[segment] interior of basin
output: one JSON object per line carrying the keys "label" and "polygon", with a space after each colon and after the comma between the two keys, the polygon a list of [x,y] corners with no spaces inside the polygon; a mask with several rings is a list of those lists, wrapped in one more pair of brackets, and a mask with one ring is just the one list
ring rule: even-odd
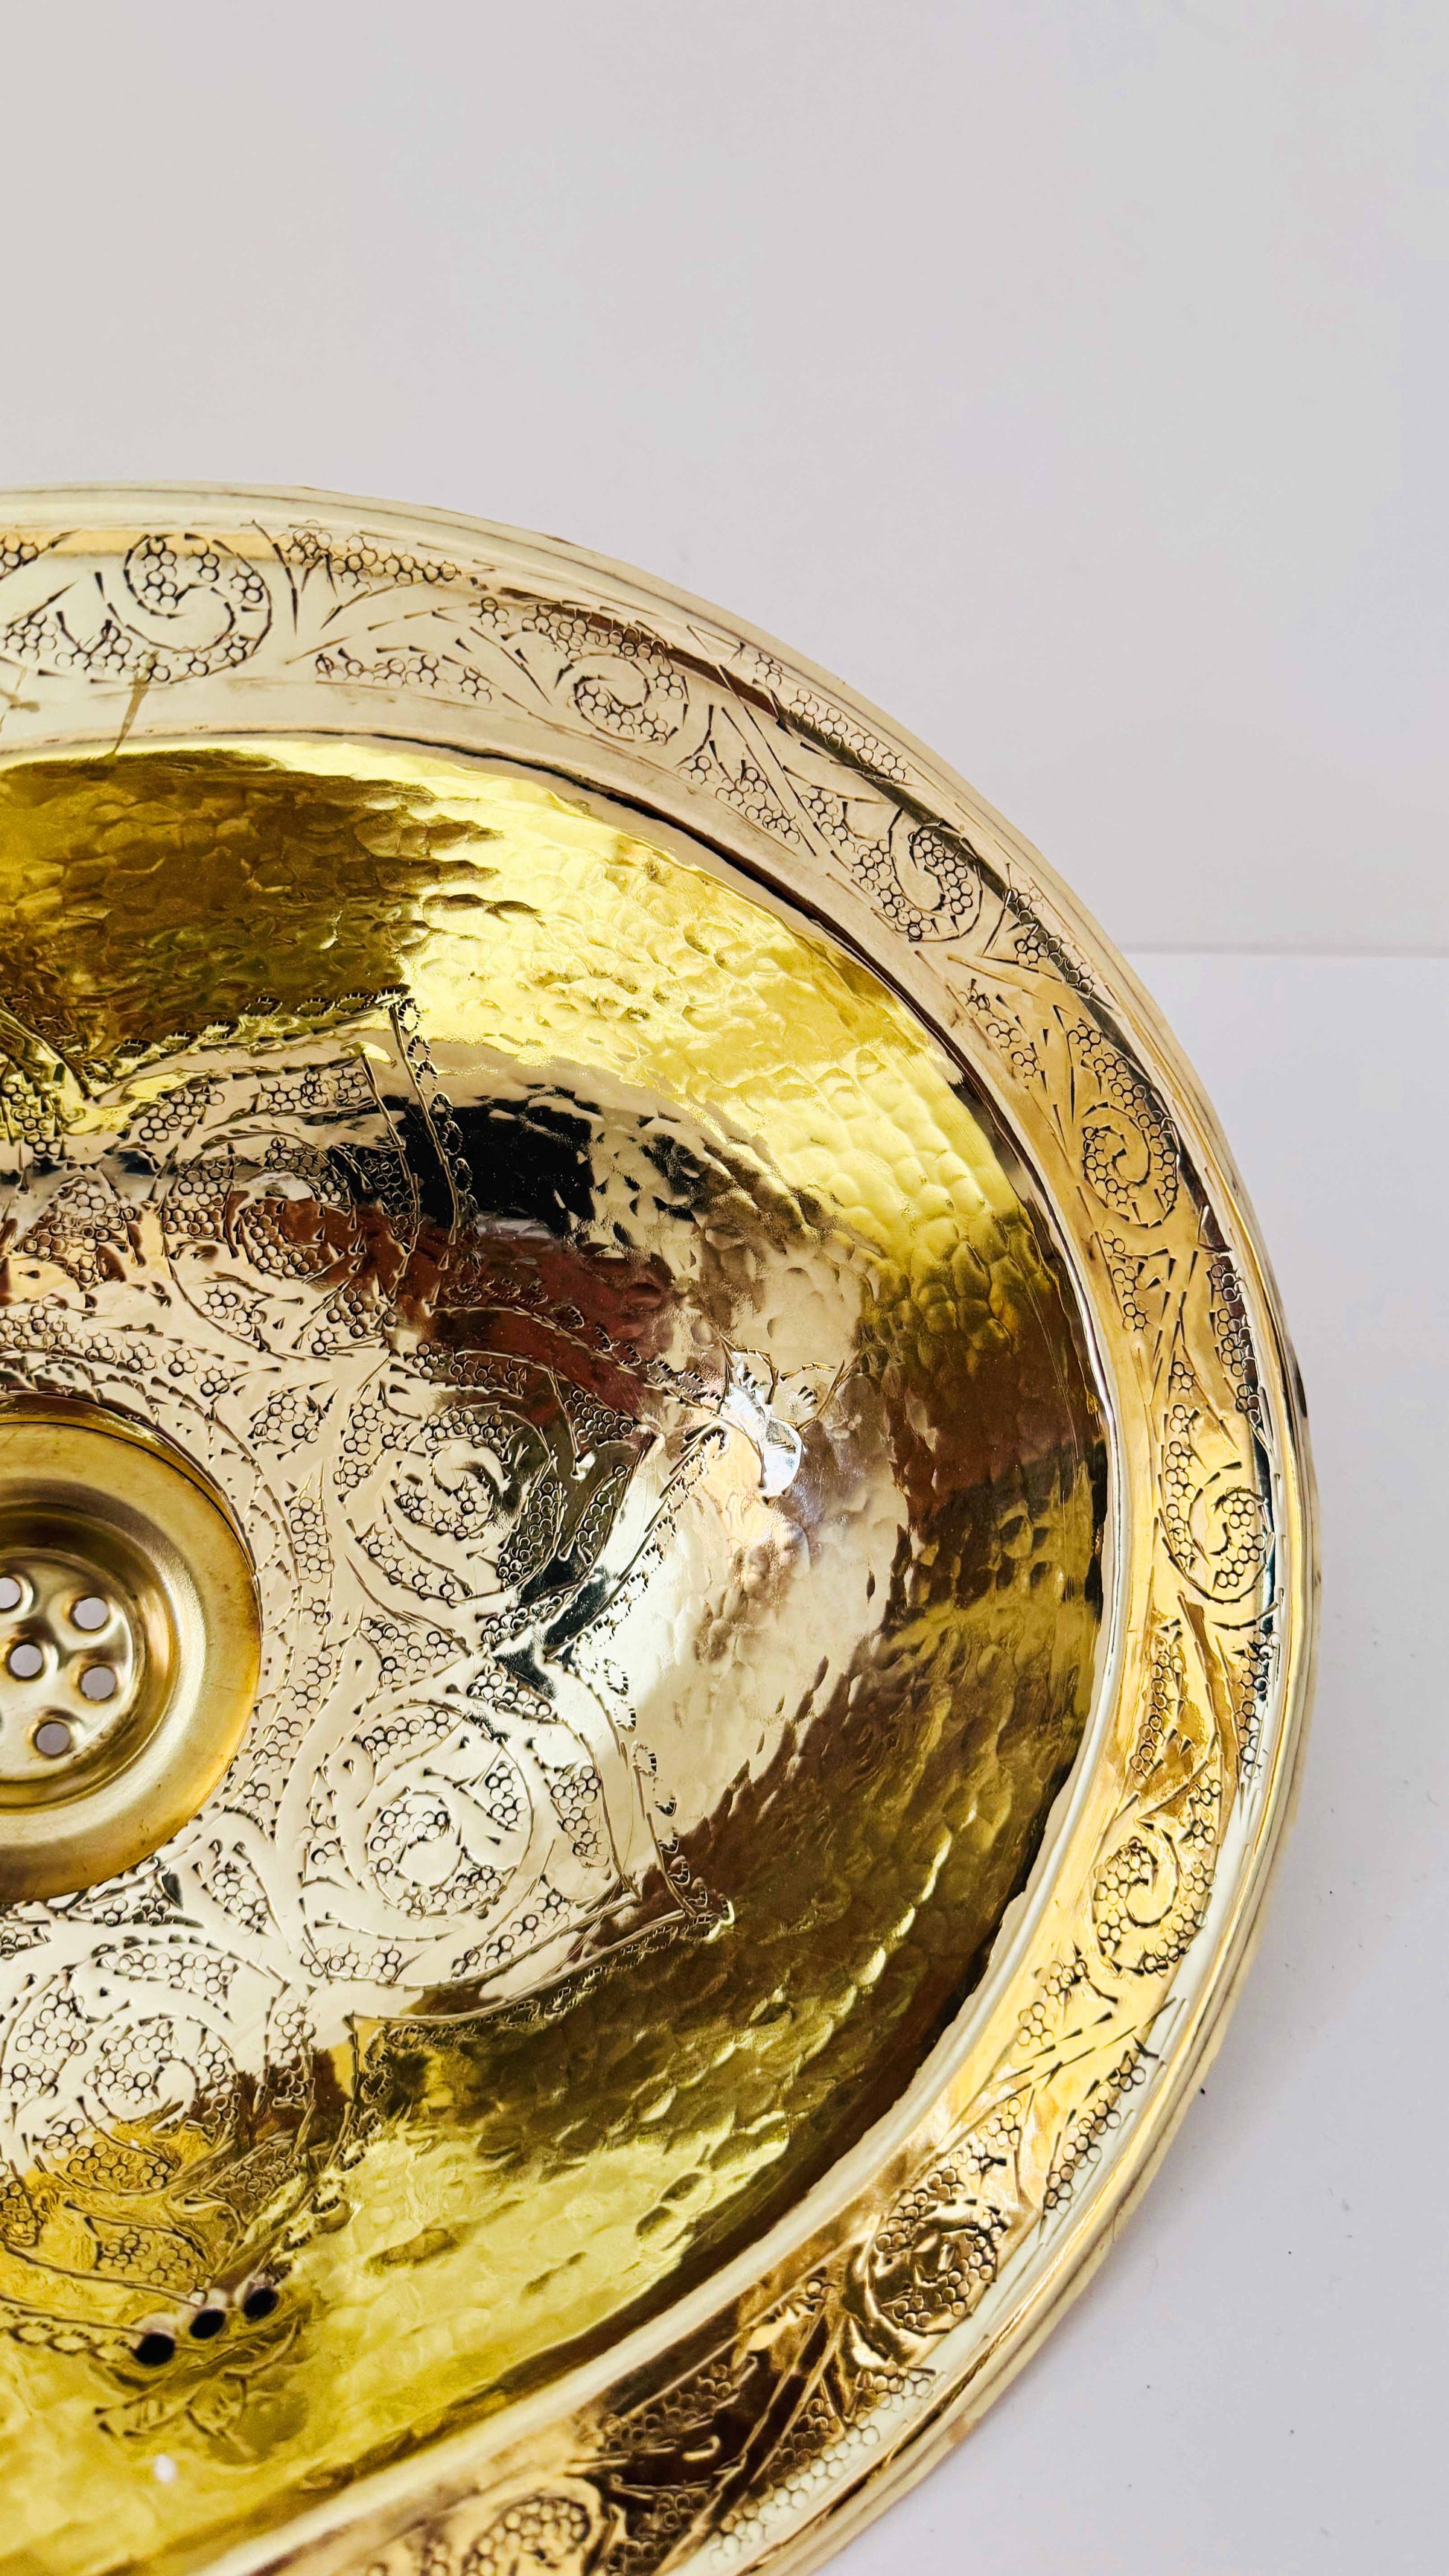
{"label": "interior of basin", "polygon": [[89,2570],[216,2546],[542,2380],[748,2243],[896,2100],[977,1981],[1082,1739],[1098,1650],[1105,1449],[1082,1325],[1045,1205],[964,1072],[902,1000],[848,950],[656,827],[493,764],[375,744],[254,740],[16,762],[0,771],[2,1189],[0,1388],[98,1403],[147,1422],[221,1487],[256,1562],[265,1634],[261,1696],[234,1764],[192,1824],[121,1880],[0,1913],[0,2374],[8,2532],[28,2565]]}

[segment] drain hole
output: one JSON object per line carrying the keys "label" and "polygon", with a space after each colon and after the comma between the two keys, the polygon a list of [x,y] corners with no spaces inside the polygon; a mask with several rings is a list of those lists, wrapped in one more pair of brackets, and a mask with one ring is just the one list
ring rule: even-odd
{"label": "drain hole", "polygon": [[209,2340],[221,2332],[226,2322],[226,2311],[220,2307],[208,2306],[198,2311],[190,2320],[189,2333],[195,2340]]}
{"label": "drain hole", "polygon": [[118,1680],[113,1669],[106,1665],[95,1665],[85,1670],[80,1680],[80,1690],[87,1701],[98,1702],[105,1701],[115,1694]]}
{"label": "drain hole", "polygon": [[261,2321],[275,2311],[279,2303],[279,2292],[273,2285],[259,2282],[248,2291],[241,2302],[243,2315],[251,2322]]}
{"label": "drain hole", "polygon": [[73,1625],[85,1633],[95,1632],[107,1624],[111,1615],[110,1604],[98,1595],[86,1595],[74,1603],[70,1614]]}
{"label": "drain hole", "polygon": [[62,1718],[45,1719],[36,1729],[33,1740],[37,1752],[48,1758],[57,1758],[71,1750],[72,1738],[70,1726]]}
{"label": "drain hole", "polygon": [[176,2349],[174,2336],[156,2328],[143,2333],[133,2348],[134,2358],[144,2366],[149,2368],[162,2366],[172,2358]]}
{"label": "drain hole", "polygon": [[24,1587],[13,1575],[0,1575],[0,1612],[12,1612],[20,1606],[24,1598]]}
{"label": "drain hole", "polygon": [[45,1660],[42,1648],[32,1640],[22,1639],[13,1646],[7,1659],[8,1670],[16,1678],[24,1680],[34,1679],[43,1669]]}

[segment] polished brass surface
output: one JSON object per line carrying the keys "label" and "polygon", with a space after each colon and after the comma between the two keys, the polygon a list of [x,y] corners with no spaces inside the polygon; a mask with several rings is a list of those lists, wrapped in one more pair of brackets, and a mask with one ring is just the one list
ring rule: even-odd
{"label": "polished brass surface", "polygon": [[[531,540],[192,504],[188,526],[123,497],[20,505],[0,552],[0,650],[17,676],[0,741],[0,881],[7,923],[0,1055],[0,1547],[0,1865],[29,1836],[0,1926],[0,2415],[16,2569],[383,2567],[393,2576],[617,2570],[815,2552],[1020,2351],[1166,2133],[1240,1955],[1281,1810],[1307,1667],[1312,1561],[1300,1428],[1257,1255],[1199,1102],[1116,962],[1001,829],[872,718],[705,612]],[[62,1862],[63,1820],[155,1757],[199,1653],[144,1477],[163,1474],[232,1552],[234,1686],[259,1604],[259,1658],[220,1760],[99,1870]]]}
{"label": "polished brass surface", "polygon": [[[1059,1262],[940,1052],[872,974],[755,902],[533,783],[408,754],[277,745],[26,764],[0,781],[5,876],[44,959],[85,959],[72,990],[16,973],[12,1007],[31,1030],[64,1019],[75,1123],[15,1179],[11,1281],[0,1346],[26,1384],[82,1381],[101,1407],[142,1398],[224,1485],[257,1561],[271,1654],[254,1731],[230,1779],[156,1875],[105,1911],[129,1921],[141,2024],[174,1974],[174,1926],[196,1927],[246,2002],[211,2021],[212,2062],[298,2095],[284,2120],[192,2103],[209,2187],[239,2177],[205,2221],[167,2095],[151,2270],[52,2290],[63,2323],[106,2330],[121,2392],[168,2267],[196,2294],[264,2272],[288,2286],[265,2348],[305,2313],[310,2403],[252,2471],[268,2491],[461,2408],[661,2287],[839,2152],[903,2082],[983,1957],[1081,1737],[1098,1625],[1102,1436]],[[211,2354],[145,2378],[145,2418],[213,2398]],[[319,2195],[335,2215],[346,2154],[349,2226],[310,2244]],[[277,2167],[306,2100],[312,2172]],[[318,2059],[341,2047],[351,2070],[333,2108]],[[51,2089],[39,2065],[20,2114],[35,2120]],[[76,936],[102,895],[105,942]]]}

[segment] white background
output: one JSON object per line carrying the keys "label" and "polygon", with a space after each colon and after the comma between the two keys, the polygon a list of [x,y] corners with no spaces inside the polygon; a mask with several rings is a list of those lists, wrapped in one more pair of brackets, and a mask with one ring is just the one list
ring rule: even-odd
{"label": "white background", "polygon": [[711,596],[844,675],[955,762],[1076,884],[1158,993],[1216,1100],[1270,1239],[1307,1378],[1325,1505],[1323,1684],[1300,1810],[1255,1970],[1218,2063],[1145,2207],[1081,2304],[965,2448],[842,2562],[851,2576],[1009,2564],[1015,2576],[1438,2574],[1449,2561],[1444,2470],[1449,1729],[1429,1619],[1445,1595],[1449,1359],[1443,1039],[1449,1013],[1445,758],[1449,7],[1431,0],[519,0],[519,6],[69,6],[5,17],[0,483],[225,478],[367,491],[557,531]]}

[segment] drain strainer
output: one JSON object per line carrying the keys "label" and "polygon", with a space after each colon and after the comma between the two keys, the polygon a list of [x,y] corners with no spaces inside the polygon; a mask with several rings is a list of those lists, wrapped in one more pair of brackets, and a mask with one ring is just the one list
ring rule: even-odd
{"label": "drain strainer", "polygon": [[0,1900],[54,1895],[77,1890],[132,1866],[167,1840],[201,1805],[236,1748],[255,1697],[259,1658],[259,1613],[250,1561],[223,1505],[192,1468],[153,1434],[99,1408],[57,1401],[26,1401],[0,1412]]}

